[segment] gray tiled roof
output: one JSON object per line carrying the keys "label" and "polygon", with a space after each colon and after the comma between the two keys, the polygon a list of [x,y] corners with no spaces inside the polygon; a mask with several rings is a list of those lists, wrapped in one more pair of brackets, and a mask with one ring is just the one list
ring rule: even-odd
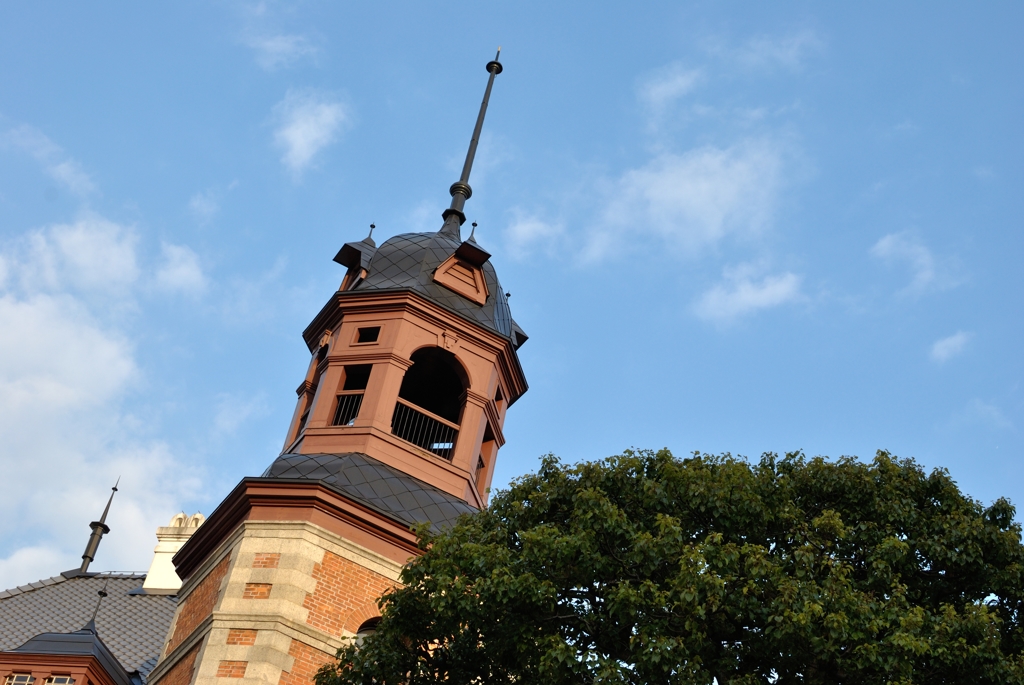
{"label": "gray tiled roof", "polygon": [[472,321],[477,322],[513,340],[517,347],[521,342],[513,336],[513,324],[507,299],[490,261],[485,262],[482,267],[488,291],[487,299],[483,307],[434,282],[433,275],[438,266],[454,253],[462,243],[447,233],[410,233],[397,235],[387,240],[373,253],[366,278],[355,287],[356,291],[384,289],[411,289],[444,307]]}
{"label": "gray tiled roof", "polygon": [[156,664],[175,610],[176,597],[163,595],[128,594],[141,586],[146,574],[97,574],[92,576],[67,578],[58,576],[20,587],[0,592],[0,650],[12,650],[43,633],[68,633],[80,630],[89,620],[96,606],[99,591],[106,585],[107,597],[103,599],[95,622],[97,633],[127,672],[138,671],[145,677]]}
{"label": "gray tiled roof", "polygon": [[361,453],[327,454],[289,454],[280,455],[263,474],[263,478],[316,480],[349,497],[410,526],[428,521],[435,532],[452,526],[461,514],[478,511],[466,502]]}

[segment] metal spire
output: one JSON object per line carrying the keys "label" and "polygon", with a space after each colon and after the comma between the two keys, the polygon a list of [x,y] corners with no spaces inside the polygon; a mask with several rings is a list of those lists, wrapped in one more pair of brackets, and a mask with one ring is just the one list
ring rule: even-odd
{"label": "metal spire", "polygon": [[92,530],[86,549],[82,556],[83,561],[79,571],[84,574],[88,571],[88,567],[95,557],[97,549],[104,534],[108,533],[110,530],[105,522],[114,494],[118,491],[119,477],[112,488],[112,492],[99,521],[95,521],[90,523]]}
{"label": "metal spire", "polygon": [[[446,222],[440,231],[451,233],[461,240],[459,228],[466,220],[463,210],[466,201],[472,194],[472,190],[469,184],[469,180],[495,76],[502,72],[503,68],[499,61],[501,48],[499,46],[495,59],[486,64],[486,69],[490,75],[486,87],[460,179],[450,187],[450,193],[452,197],[451,205],[442,215]],[[453,219],[457,219],[457,224]]]}

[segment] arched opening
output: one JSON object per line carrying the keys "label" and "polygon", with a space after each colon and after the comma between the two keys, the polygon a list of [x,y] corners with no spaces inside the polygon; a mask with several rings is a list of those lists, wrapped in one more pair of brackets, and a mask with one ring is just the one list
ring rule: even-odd
{"label": "arched opening", "polygon": [[416,351],[410,358],[413,363],[405,373],[392,420],[392,432],[397,436],[449,461],[453,458],[468,379],[463,368],[453,354],[439,347],[427,347]]}
{"label": "arched opening", "polygon": [[368,619],[361,624],[356,633],[356,646],[359,647],[368,636],[376,632],[377,627],[381,620],[381,617],[376,617]]}
{"label": "arched opening", "polygon": [[459,422],[466,387],[465,372],[453,354],[439,347],[428,347],[415,351],[411,357],[413,364],[406,372],[399,393],[399,397],[453,423]]}

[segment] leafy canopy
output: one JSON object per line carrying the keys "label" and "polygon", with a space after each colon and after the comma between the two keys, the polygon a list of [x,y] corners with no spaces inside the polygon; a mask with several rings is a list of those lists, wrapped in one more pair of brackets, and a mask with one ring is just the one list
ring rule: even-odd
{"label": "leafy canopy", "polygon": [[1002,498],[987,509],[963,495],[945,471],[924,472],[916,463],[879,452],[873,462],[766,455],[755,465],[728,455],[677,459],[666,451],[631,451],[602,461],[568,466],[549,455],[537,474],[518,479],[486,509],[434,537],[421,530],[424,553],[405,568],[401,586],[381,599],[382,621],[360,647],[348,646],[316,676],[317,685],[516,683],[720,683],[1024,683],[1022,616],[1024,555],[1013,507]]}

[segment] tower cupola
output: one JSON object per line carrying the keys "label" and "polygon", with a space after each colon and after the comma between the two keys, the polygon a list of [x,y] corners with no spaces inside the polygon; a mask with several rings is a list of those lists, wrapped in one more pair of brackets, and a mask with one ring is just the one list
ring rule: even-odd
{"label": "tower cupola", "polygon": [[460,178],[449,189],[452,198],[437,232],[403,233],[390,237],[378,247],[371,234],[361,241],[345,243],[333,259],[347,269],[339,288],[302,334],[312,355],[281,456],[265,475],[278,477],[294,472],[297,455],[356,453],[370,457],[478,507],[485,505],[496,456],[504,440],[502,429],[506,409],[528,389],[516,352],[528,337],[514,321],[489,253],[476,241],[475,231],[463,241],[460,226],[466,221],[465,206],[472,193],[469,180],[495,77],[503,70],[498,55],[486,65],[489,77]]}

